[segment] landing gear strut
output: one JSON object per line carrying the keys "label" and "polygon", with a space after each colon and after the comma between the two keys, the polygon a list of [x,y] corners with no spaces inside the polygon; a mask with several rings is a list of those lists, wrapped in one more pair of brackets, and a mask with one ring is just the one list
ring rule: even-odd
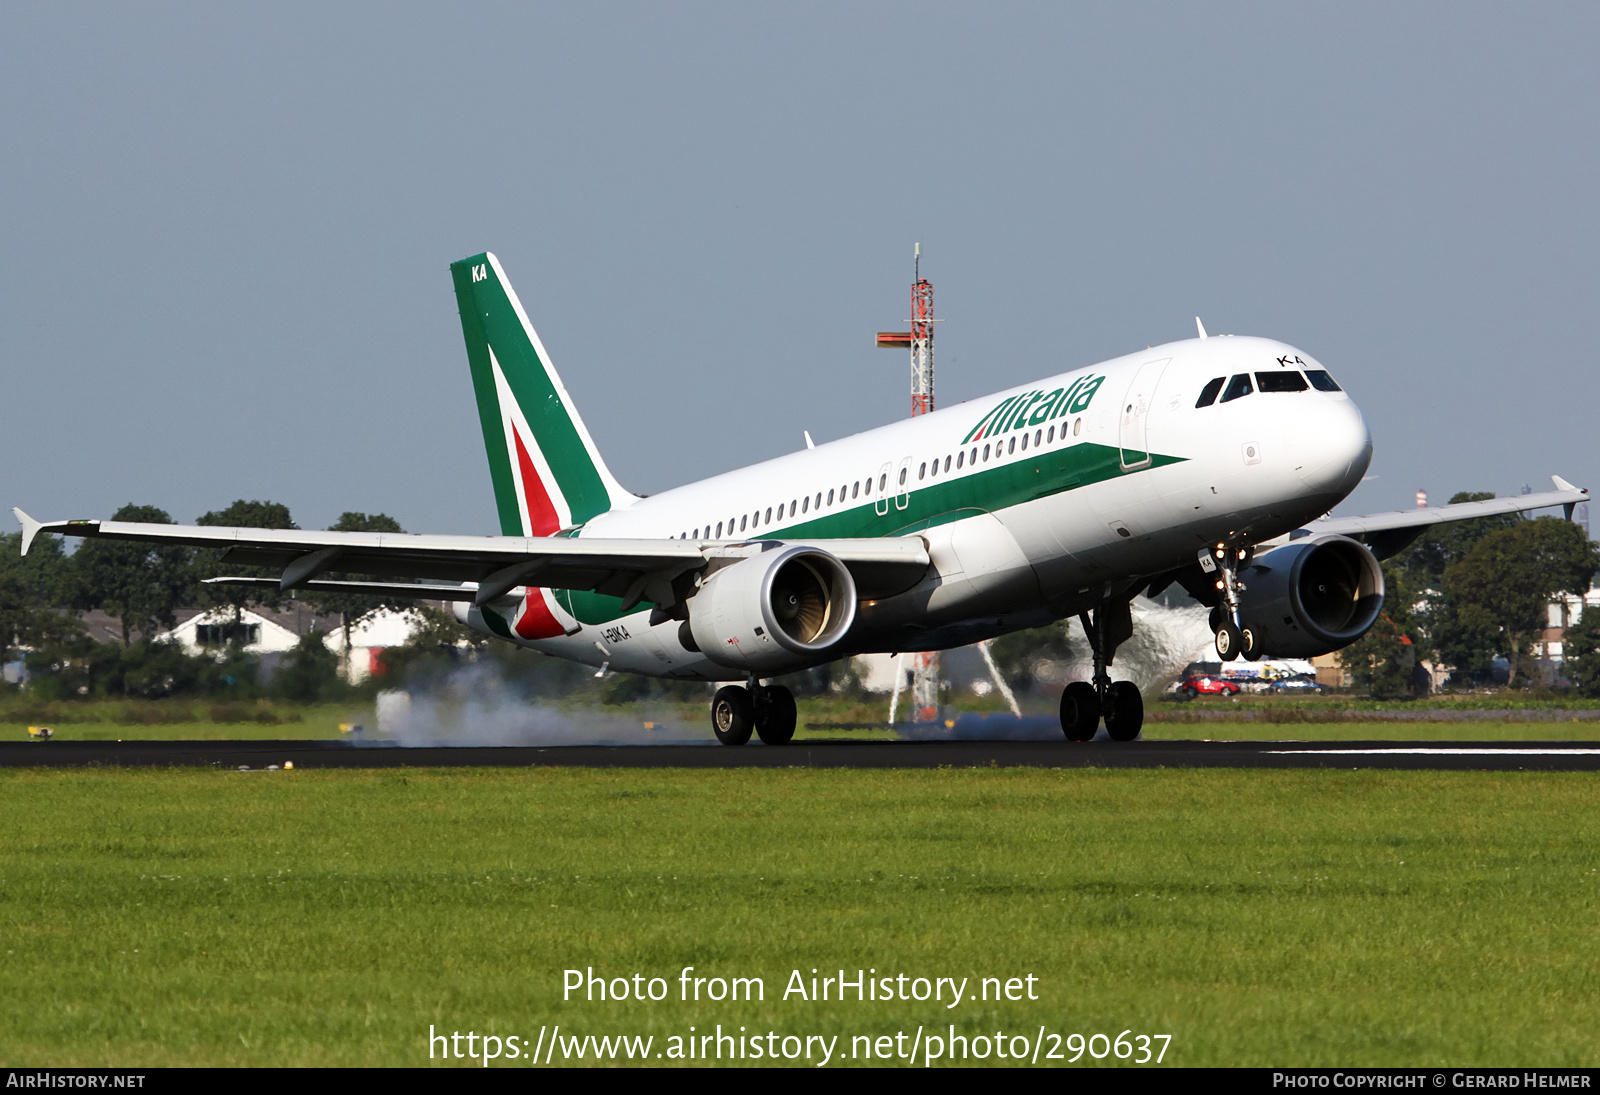
{"label": "landing gear strut", "polygon": [[1249,565],[1252,555],[1251,547],[1220,541],[1208,554],[1217,575],[1216,584],[1221,600],[1212,612],[1211,622],[1215,637],[1215,648],[1221,660],[1232,661],[1242,655],[1248,660],[1256,660],[1260,655],[1252,632],[1242,624],[1239,594],[1245,587],[1238,577],[1238,570]]}
{"label": "landing gear strut", "polygon": [[759,686],[753,679],[748,687],[731,685],[719,689],[712,700],[711,709],[712,728],[719,742],[725,745],[737,746],[746,744],[754,731],[765,745],[786,745],[792,738],[797,724],[797,712],[793,694],[783,686]]}
{"label": "landing gear strut", "polygon": [[1142,697],[1137,685],[1128,681],[1111,681],[1108,670],[1117,647],[1132,635],[1132,622],[1128,602],[1114,599],[1104,603],[1096,610],[1081,614],[1080,619],[1093,651],[1094,673],[1092,682],[1075,681],[1066,686],[1061,700],[1060,719],[1064,734],[1071,741],[1087,741],[1093,738],[1102,719],[1112,740],[1131,741],[1139,736],[1143,719]]}

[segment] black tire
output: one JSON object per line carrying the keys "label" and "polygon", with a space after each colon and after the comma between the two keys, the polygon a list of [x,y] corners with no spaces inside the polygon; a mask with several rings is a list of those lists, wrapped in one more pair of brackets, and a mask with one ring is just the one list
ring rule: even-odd
{"label": "black tire", "polygon": [[1263,649],[1256,641],[1252,631],[1248,628],[1243,628],[1241,632],[1241,654],[1247,661],[1259,661],[1263,655]]}
{"label": "black tire", "polygon": [[754,705],[749,692],[741,686],[725,686],[715,693],[711,706],[711,720],[714,733],[720,743],[730,746],[742,746],[750,739],[754,724]]}
{"label": "black tire", "polygon": [[1224,623],[1222,627],[1217,630],[1215,640],[1215,648],[1221,661],[1233,661],[1237,659],[1243,644],[1243,638],[1239,628],[1230,621]]}
{"label": "black tire", "polygon": [[1137,685],[1130,681],[1116,681],[1111,684],[1108,691],[1105,718],[1108,734],[1114,741],[1132,741],[1138,737],[1143,724],[1143,704],[1142,695]]}
{"label": "black tire", "polygon": [[1100,704],[1094,688],[1089,682],[1075,681],[1068,684],[1063,691],[1060,708],[1060,718],[1062,729],[1068,740],[1082,742],[1091,740],[1096,734],[1100,719]]}
{"label": "black tire", "polygon": [[1195,700],[1199,694],[1197,689],[1191,688],[1187,688],[1182,690],[1181,694],[1188,700],[1191,701]]}
{"label": "black tire", "polygon": [[759,689],[755,706],[755,730],[764,744],[771,746],[788,744],[792,739],[796,728],[797,712],[794,698],[789,689],[781,686],[770,686]]}

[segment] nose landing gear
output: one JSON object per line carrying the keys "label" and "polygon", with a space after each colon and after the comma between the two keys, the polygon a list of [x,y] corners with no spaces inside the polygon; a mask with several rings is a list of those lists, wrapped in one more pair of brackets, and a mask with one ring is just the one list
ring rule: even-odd
{"label": "nose landing gear", "polygon": [[1132,634],[1132,621],[1128,602],[1114,599],[1102,604],[1099,609],[1081,614],[1080,620],[1091,645],[1094,659],[1094,678],[1092,682],[1075,681],[1066,686],[1061,699],[1060,719],[1064,735],[1071,741],[1087,741],[1093,738],[1102,719],[1112,740],[1131,741],[1139,736],[1143,719],[1142,694],[1132,681],[1111,681],[1108,671],[1116,648]]}
{"label": "nose landing gear", "polygon": [[1211,622],[1215,635],[1215,648],[1221,660],[1232,661],[1243,655],[1248,661],[1260,658],[1254,635],[1241,621],[1239,593],[1246,588],[1238,577],[1238,570],[1250,564],[1252,548],[1235,543],[1221,542],[1202,555],[1202,565],[1217,572],[1216,586],[1222,599],[1212,612]]}

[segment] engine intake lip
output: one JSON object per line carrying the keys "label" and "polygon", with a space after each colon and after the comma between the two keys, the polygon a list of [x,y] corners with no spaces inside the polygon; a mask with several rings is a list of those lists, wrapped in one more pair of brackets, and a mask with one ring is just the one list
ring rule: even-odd
{"label": "engine intake lip", "polygon": [[1382,608],[1385,591],[1382,569],[1370,552],[1358,542],[1342,536],[1329,536],[1298,553],[1291,566],[1288,592],[1301,628],[1320,641],[1340,646],[1356,640],[1375,623]]}
{"label": "engine intake lip", "polygon": [[761,615],[775,643],[796,654],[812,654],[825,650],[846,634],[854,621],[858,598],[851,573],[838,558],[821,549],[797,545],[780,550],[767,565],[760,586]]}

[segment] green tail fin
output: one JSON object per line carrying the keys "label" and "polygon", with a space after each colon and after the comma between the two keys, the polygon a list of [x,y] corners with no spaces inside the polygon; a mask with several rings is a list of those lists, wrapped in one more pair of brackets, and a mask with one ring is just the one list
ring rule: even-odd
{"label": "green tail fin", "polygon": [[451,267],[502,531],[505,535],[547,535],[582,524],[601,513],[632,504],[637,499],[618,484],[603,461],[496,257],[489,252],[453,263]]}

